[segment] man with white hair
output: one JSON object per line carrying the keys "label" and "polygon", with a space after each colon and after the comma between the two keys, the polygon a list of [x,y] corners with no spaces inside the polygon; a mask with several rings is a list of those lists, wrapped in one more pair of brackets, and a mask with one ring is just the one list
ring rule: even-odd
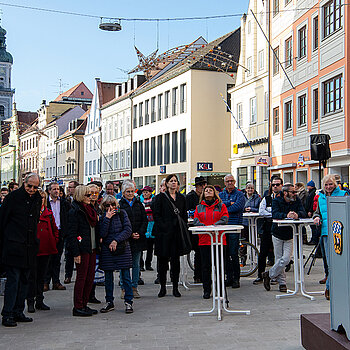
{"label": "man with white hair", "polygon": [[0,248],[1,262],[5,267],[7,279],[4,296],[4,302],[2,312],[2,324],[7,327],[13,327],[17,326],[17,322],[32,322],[33,319],[25,316],[23,312],[25,307],[25,299],[27,296],[28,282],[30,270],[35,264],[39,246],[39,242],[37,238],[37,227],[39,219],[42,202],[41,196],[38,192],[38,188],[40,184],[40,179],[37,173],[29,173],[26,177],[22,186],[17,190],[10,193],[5,199],[0,212]]}

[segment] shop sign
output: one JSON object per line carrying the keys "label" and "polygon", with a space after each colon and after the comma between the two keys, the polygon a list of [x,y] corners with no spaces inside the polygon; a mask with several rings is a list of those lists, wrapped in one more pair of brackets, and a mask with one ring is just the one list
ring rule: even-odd
{"label": "shop sign", "polygon": [[209,162],[201,163],[203,162],[198,162],[197,165],[197,171],[213,171],[213,163],[207,163]]}
{"label": "shop sign", "polygon": [[129,177],[130,174],[128,173],[120,173],[119,176],[120,177],[122,178]]}
{"label": "shop sign", "polygon": [[166,172],[166,166],[160,166],[160,172],[161,174],[165,174]]}
{"label": "shop sign", "polygon": [[255,165],[258,166],[262,166],[266,167],[271,165],[271,157],[265,156],[255,156]]}
{"label": "shop sign", "polygon": [[299,154],[297,162],[297,166],[302,167],[304,166],[304,156],[301,154]]}

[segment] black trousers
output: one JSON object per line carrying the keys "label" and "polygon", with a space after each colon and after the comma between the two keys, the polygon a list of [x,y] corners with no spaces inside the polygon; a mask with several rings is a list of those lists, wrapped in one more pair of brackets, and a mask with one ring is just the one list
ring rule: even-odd
{"label": "black trousers", "polygon": [[201,261],[201,251],[198,244],[199,240],[199,236],[197,235],[192,234],[191,238],[192,248],[193,252],[194,250],[194,279],[201,279],[202,272]]}
{"label": "black trousers", "polygon": [[258,258],[258,277],[261,277],[262,273],[265,271],[266,267],[266,261],[267,257],[270,257],[272,251],[273,254],[273,249],[272,234],[269,232],[264,232],[261,236],[261,241],[260,250]]}
{"label": "black trousers", "polygon": [[145,263],[146,267],[150,267],[152,262],[153,254],[155,239],[153,238],[147,238],[147,251]]}
{"label": "black trousers", "polygon": [[64,243],[63,239],[60,236],[59,243],[58,241],[56,248],[57,246],[58,253],[50,256],[49,262],[45,279],[44,283],[49,284],[52,279],[52,281],[53,285],[54,284],[60,283],[60,276],[61,258],[63,253]]}
{"label": "black trousers", "polygon": [[170,260],[170,273],[172,278],[173,286],[177,287],[179,279],[180,269],[180,258],[181,257],[178,256],[174,257],[170,257],[172,258],[164,257],[158,257],[159,271],[159,280],[161,285],[164,286],[166,285],[166,279],[169,262]]}
{"label": "black trousers", "polygon": [[37,256],[36,261],[36,266],[30,269],[29,282],[29,287],[27,297],[27,301],[34,301],[35,297],[37,303],[42,303],[44,298],[43,293],[43,288],[44,280],[47,270],[50,255],[44,255],[42,256]]}
{"label": "black trousers", "polygon": [[74,266],[74,258],[67,248],[66,240],[64,241],[65,249],[65,278],[72,278]]}
{"label": "black trousers", "polygon": [[27,296],[27,292],[28,290],[30,269],[19,268],[11,266],[5,266],[7,279],[5,287],[4,300],[3,308],[1,313],[3,317],[13,317],[17,316],[22,315],[25,307],[25,300]]}

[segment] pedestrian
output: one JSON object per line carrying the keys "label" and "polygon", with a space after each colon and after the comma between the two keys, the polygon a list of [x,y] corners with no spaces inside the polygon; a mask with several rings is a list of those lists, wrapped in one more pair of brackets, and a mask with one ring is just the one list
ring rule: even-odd
{"label": "pedestrian", "polygon": [[17,190],[11,192],[5,199],[0,211],[0,243],[1,261],[5,268],[7,279],[4,295],[4,302],[2,312],[2,324],[7,327],[13,327],[17,326],[17,322],[32,322],[33,319],[25,316],[23,312],[25,307],[25,299],[27,295],[30,270],[35,264],[39,243],[37,237],[37,227],[39,219],[42,200],[38,190],[40,183],[40,178],[38,174],[34,173],[29,173],[25,178],[22,186]]}
{"label": "pedestrian", "polygon": [[80,184],[77,181],[73,180],[68,183],[67,192],[67,200],[71,203],[73,202],[73,198],[75,190],[75,188]]}
{"label": "pedestrian", "polygon": [[0,207],[3,202],[6,196],[8,195],[9,191],[7,187],[2,187],[0,191],[1,192],[0,195]]}
{"label": "pedestrian", "polygon": [[126,211],[121,209],[115,197],[110,195],[106,195],[101,203],[101,209],[103,213],[100,217],[100,237],[102,238],[100,260],[100,268],[105,272],[105,293],[106,305],[99,312],[104,313],[114,310],[114,279],[113,272],[119,269],[122,282],[123,280],[124,295],[125,313],[133,313],[133,292],[130,274],[130,269],[132,266],[132,258],[129,240],[132,234],[132,227]]}
{"label": "pedestrian", "polygon": [[18,189],[19,188],[19,184],[15,182],[14,183],[13,181],[9,183],[8,186],[9,192],[11,192]]}
{"label": "pedestrian", "polygon": [[74,258],[77,273],[74,289],[74,301],[73,316],[90,316],[97,313],[97,310],[90,309],[87,305],[94,278],[96,258],[96,252],[99,242],[96,230],[98,219],[97,213],[90,203],[91,192],[87,186],[80,185],[75,188],[74,199],[68,217],[68,227],[67,242],[68,248]]}
{"label": "pedestrian", "polygon": [[[314,212],[313,208],[313,204],[316,193],[316,188],[315,184],[313,180],[310,180],[307,184],[307,197],[305,203],[305,210],[307,214],[308,218],[312,218]],[[318,244],[319,240],[319,229],[318,231],[315,225],[310,225],[310,227],[312,231],[312,235],[311,240],[306,244],[310,245],[314,245]]]}
{"label": "pedestrian", "polygon": [[[338,186],[336,178],[333,174],[325,175],[322,181],[322,187],[323,191],[319,193],[318,202],[317,208],[313,215],[314,224],[321,227],[321,239],[328,267],[328,276],[331,270],[329,256],[328,233],[327,210],[327,196],[343,196],[347,195],[346,191],[341,190]],[[330,288],[329,277],[326,282],[325,296],[328,301],[330,298],[329,286]]]}
{"label": "pedestrian", "polygon": [[[222,201],[227,208],[229,215],[228,225],[242,225],[244,208],[245,204],[244,194],[235,187],[236,182],[233,175],[229,174],[224,177],[224,182],[226,187],[219,195]],[[226,257],[226,277],[225,285],[234,288],[240,288],[240,266],[238,253],[240,244],[240,233],[230,233],[226,236],[228,248],[227,246],[228,253]]]}
{"label": "pedestrian", "polygon": [[[131,249],[132,259],[132,286],[134,298],[140,298],[138,287],[140,276],[140,258],[143,251],[147,249],[146,236],[148,221],[145,209],[143,205],[135,195],[135,186],[133,182],[127,180],[122,183],[122,192],[123,196],[119,202],[120,208],[126,211],[127,214],[132,226],[132,234],[129,240]],[[122,296],[124,295],[125,291],[123,284],[123,279],[121,275],[120,284],[122,291]]]}
{"label": "pedestrian", "polygon": [[[228,221],[228,212],[226,206],[222,202],[214,186],[210,185],[206,185],[200,199],[200,204],[197,205],[194,215],[194,226],[226,225]],[[214,262],[211,261],[211,237],[207,234],[199,234],[199,241],[198,243],[201,255],[202,262],[201,269],[203,285],[203,299],[210,299],[212,279],[211,278],[211,266]],[[223,234],[222,240],[224,245],[226,245],[226,238]],[[217,268],[221,268],[218,265]],[[214,242],[215,244],[215,237]]]}
{"label": "pedestrian", "polygon": [[42,204],[39,221],[37,229],[37,237],[40,241],[39,250],[36,259],[35,265],[31,268],[29,280],[29,288],[27,298],[28,313],[34,313],[36,309],[45,311],[50,310],[50,307],[45,304],[44,301],[43,291],[45,274],[48,266],[50,254],[51,255],[57,254],[57,248],[56,246],[59,240],[59,234],[52,211],[47,208],[47,196],[46,192],[40,189],[39,192],[42,198]]}
{"label": "pedestrian", "polygon": [[[191,247],[188,232],[185,232],[183,224],[187,225],[187,220],[186,201],[184,196],[177,191],[180,184],[176,174],[171,174],[166,177],[165,183],[167,190],[158,194],[155,199],[153,205],[154,228],[153,233],[155,237],[155,255],[157,255],[159,266],[159,280],[161,287],[157,297],[164,297],[166,294],[166,279],[169,261],[170,260],[171,271],[170,272],[172,278],[173,288],[173,295],[176,297],[181,297],[178,287],[180,268],[180,256],[189,253]],[[188,237],[188,240],[183,239]]]}

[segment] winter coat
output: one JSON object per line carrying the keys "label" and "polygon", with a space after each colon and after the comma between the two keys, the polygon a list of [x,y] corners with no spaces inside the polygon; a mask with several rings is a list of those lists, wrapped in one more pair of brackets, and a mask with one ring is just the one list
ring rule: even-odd
{"label": "winter coat", "polygon": [[314,212],[313,205],[314,198],[316,194],[316,188],[312,188],[309,192],[308,190],[308,195],[305,204],[305,210],[308,215],[309,212],[313,213]]}
{"label": "winter coat", "polygon": [[[122,210],[118,213],[117,213],[109,219],[104,214],[100,216],[99,227],[99,234],[102,240],[99,264],[99,268],[104,271],[113,271],[132,267],[132,259],[129,239],[132,233],[132,227],[126,211]],[[125,253],[118,255],[113,255],[109,249],[109,245],[114,239],[119,244],[124,241],[126,241]]]}
{"label": "winter coat", "polygon": [[43,212],[40,216],[38,225],[37,230],[37,236],[40,242],[38,256],[49,255],[57,254],[58,252],[56,246],[59,240],[59,234],[52,211],[46,207]]}
{"label": "winter coat", "polygon": [[298,196],[300,199],[305,210],[306,208],[306,203],[308,195],[307,191],[305,189],[306,188],[302,189],[302,190],[298,192]]}
{"label": "winter coat", "polygon": [[[82,206],[82,204],[74,200],[68,215],[68,222],[67,241],[68,249],[75,258],[83,253],[92,253],[91,234],[91,228],[87,218],[87,216]],[[98,232],[98,224],[95,228],[95,239],[96,247],[99,247]]]}
{"label": "winter coat", "polygon": [[147,249],[146,233],[147,229],[148,222],[147,217],[144,206],[136,196],[131,207],[129,203],[123,196],[119,202],[120,208],[125,210],[127,214],[131,224],[132,228],[132,233],[139,233],[139,239],[133,239],[131,236],[129,240],[132,252],[139,252]]}
{"label": "winter coat", "polygon": [[175,202],[167,190],[166,194],[170,197],[170,201],[167,197],[165,193],[160,193],[156,196],[152,205],[154,224],[153,234],[155,237],[155,255],[162,257],[175,257],[183,255],[182,248],[180,230],[178,219],[170,202],[171,201],[179,210],[180,217],[187,223],[186,201],[184,196],[177,192]]}
{"label": "winter coat", "polygon": [[27,193],[23,185],[19,189],[8,194],[5,198],[0,210],[0,252],[3,264],[6,265],[21,268],[30,268],[34,266],[39,247],[39,241],[37,237],[37,226],[39,219],[42,203],[42,199],[39,193],[37,192],[31,196]]}
{"label": "winter coat", "polygon": [[[286,202],[283,196],[283,192],[282,192],[274,198],[272,202],[272,218],[280,220],[287,218],[287,214],[291,211],[297,212],[299,218],[306,218],[306,213],[302,204],[300,198],[296,197],[296,200],[293,202]],[[293,238],[293,228],[289,226],[279,226],[275,222],[272,225],[272,235],[282,240],[289,240]]]}
{"label": "winter coat", "polygon": [[199,203],[200,198],[197,194],[195,190],[192,190],[187,194],[185,198],[186,198],[186,207],[187,211],[192,211],[196,209],[196,207]]}
{"label": "winter coat", "polygon": [[[261,199],[259,195],[260,194],[254,193],[249,199],[246,194],[244,195],[245,203],[244,209],[250,207],[250,211],[247,213],[258,213],[259,211],[259,207],[261,200]],[[242,222],[244,226],[249,226],[249,222],[247,218],[243,218],[243,220]]]}
{"label": "winter coat", "polygon": [[[66,199],[61,198],[60,201],[60,224],[59,237],[60,239],[64,239],[66,237],[68,229],[68,215],[71,205]],[[50,202],[48,197],[47,206],[47,208],[52,211]]]}
{"label": "winter coat", "polygon": [[[244,194],[236,188],[235,187],[231,193],[229,193],[226,189],[219,193],[219,195],[222,201],[226,206],[229,214],[229,218],[228,223],[230,225],[241,225],[243,220],[243,212],[245,204]],[[232,206],[231,202],[233,202]]]}
{"label": "winter coat", "polygon": [[[224,225],[228,223],[228,212],[226,206],[221,202],[217,200],[211,205],[209,205],[203,200],[196,208],[194,215],[194,223],[193,221],[194,226]],[[199,245],[211,245],[211,237],[207,234],[199,234]],[[224,245],[226,245],[226,238],[224,235],[223,240]]]}

